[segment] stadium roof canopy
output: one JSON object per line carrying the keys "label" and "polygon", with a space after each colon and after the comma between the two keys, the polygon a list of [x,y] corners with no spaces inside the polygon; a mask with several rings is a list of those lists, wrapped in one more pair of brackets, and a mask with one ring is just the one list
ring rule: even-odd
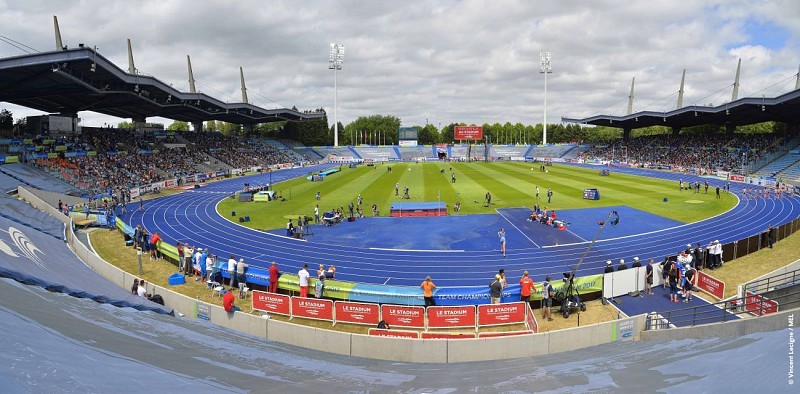
{"label": "stadium roof canopy", "polygon": [[718,106],[689,106],[667,112],[644,111],[622,116],[600,115],[579,119],[562,117],[562,122],[614,127],[631,130],[651,126],[664,126],[674,128],[679,128],[709,124],[715,124],[729,126],[739,126],[769,121],[783,122],[789,124],[797,123],[800,119],[800,90],[795,90],[774,98],[756,97],[743,98]]}
{"label": "stadium roof canopy", "polygon": [[125,72],[87,46],[59,51],[38,53],[0,59],[0,102],[7,102],[47,112],[73,115],[80,111],[91,111],[122,118],[141,119],[148,117],[163,117],[179,121],[194,122],[217,120],[238,124],[254,124],[288,120],[301,120],[321,118],[323,113],[305,113],[290,109],[267,109],[245,103],[228,103],[202,93],[181,92],[154,77]]}

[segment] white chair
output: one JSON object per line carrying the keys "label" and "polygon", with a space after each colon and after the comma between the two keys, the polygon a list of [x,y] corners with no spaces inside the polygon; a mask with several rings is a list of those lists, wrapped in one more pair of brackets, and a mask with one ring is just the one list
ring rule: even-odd
{"label": "white chair", "polygon": [[218,282],[212,282],[211,286],[212,288],[212,298],[215,298],[215,294],[220,296],[221,297],[223,293],[224,289],[224,287]]}
{"label": "white chair", "polygon": [[250,290],[246,285],[245,283],[239,283],[239,298],[242,299],[246,299],[248,295],[248,291]]}

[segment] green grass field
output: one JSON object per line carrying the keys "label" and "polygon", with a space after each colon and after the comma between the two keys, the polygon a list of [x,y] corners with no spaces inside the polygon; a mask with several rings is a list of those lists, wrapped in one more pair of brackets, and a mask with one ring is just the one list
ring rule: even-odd
{"label": "green grass field", "polygon": [[[312,216],[315,204],[319,204],[321,213],[342,206],[346,213],[349,202],[356,203],[357,197],[361,193],[365,215],[370,216],[372,203],[376,204],[382,216],[387,216],[392,202],[401,200],[395,196],[394,185],[398,182],[401,196],[404,187],[409,187],[412,201],[444,201],[451,215],[453,203],[461,202],[461,214],[495,213],[495,209],[510,207],[531,207],[538,202],[541,206],[556,210],[610,206],[627,206],[687,223],[702,220],[728,210],[736,204],[736,197],[723,193],[722,199],[716,199],[714,191],[709,188],[709,194],[678,191],[677,182],[613,173],[606,177],[600,176],[597,170],[555,164],[547,168],[547,173],[540,172],[538,164],[515,162],[479,163],[395,163],[379,165],[374,167],[362,166],[352,169],[344,165],[341,172],[327,176],[323,182],[312,182],[302,178],[276,184],[273,189],[284,197],[286,201],[240,203],[232,199],[225,199],[218,206],[218,211],[222,216],[230,219],[232,210],[239,216],[250,216],[251,221],[243,224],[256,229],[284,228],[289,218],[295,219],[300,215]],[[602,197],[599,201],[589,201],[582,198],[584,188],[598,188]],[[483,201],[488,190],[492,195],[492,207],[484,207]],[[554,191],[552,202],[548,205],[546,194],[548,187]],[[540,189],[539,201],[534,198],[536,184]],[[321,193],[321,201],[316,201],[314,195],[317,190]],[[456,183],[451,183],[451,168],[456,176]],[[668,197],[668,204],[662,201]]]}

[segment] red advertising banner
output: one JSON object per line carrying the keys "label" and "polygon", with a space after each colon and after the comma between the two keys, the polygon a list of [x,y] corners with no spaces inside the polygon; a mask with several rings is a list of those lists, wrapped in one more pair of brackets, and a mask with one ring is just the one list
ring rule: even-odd
{"label": "red advertising banner", "polygon": [[290,296],[253,290],[253,298],[252,296],[253,309],[277,314],[290,315]]}
{"label": "red advertising banner", "polygon": [[483,131],[482,126],[454,126],[454,139],[459,140],[479,140],[483,139]]}
{"label": "red advertising banner", "polygon": [[377,325],[380,320],[380,312],[378,304],[371,304],[342,301],[337,301],[335,304],[335,321],[356,324],[360,324]]}
{"label": "red advertising banner", "polygon": [[744,182],[744,178],[746,177],[739,175],[730,175],[728,180],[740,182]]}
{"label": "red advertising banner", "polygon": [[390,326],[413,327],[425,327],[425,308],[420,306],[408,306],[386,305],[381,305],[381,316],[383,320],[390,324]]}
{"label": "red advertising banner", "polygon": [[697,287],[715,297],[721,299],[724,297],[725,283],[719,280],[708,275],[701,271],[698,274]]}
{"label": "red advertising banner", "polygon": [[476,311],[475,306],[432,306],[427,309],[428,323],[428,327],[435,328],[475,327],[476,323]]}
{"label": "red advertising banner", "polygon": [[511,336],[522,335],[533,334],[532,332],[528,331],[510,331],[506,332],[495,332],[481,333],[479,334],[479,338],[489,338],[494,337]]}
{"label": "red advertising banner", "polygon": [[419,333],[414,331],[409,331],[389,330],[373,328],[368,330],[368,335],[372,336],[393,337],[400,338],[404,338],[419,339]]}
{"label": "red advertising banner", "polygon": [[748,291],[746,292],[745,305],[745,310],[756,315],[761,316],[767,314],[778,312],[779,305],[776,301],[770,300],[760,295],[757,295]]}
{"label": "red advertising banner", "polygon": [[512,303],[481,305],[478,306],[478,320],[480,326],[487,326],[525,323],[526,315],[525,311],[527,306],[526,302],[516,302]]}
{"label": "red advertising banner", "polygon": [[424,332],[420,334],[422,339],[473,339],[476,337],[475,333],[442,333],[428,332]]}
{"label": "red advertising banner", "polygon": [[333,320],[333,301],[322,299],[298,297],[292,297],[291,301],[292,307],[292,317],[299,317],[322,320]]}

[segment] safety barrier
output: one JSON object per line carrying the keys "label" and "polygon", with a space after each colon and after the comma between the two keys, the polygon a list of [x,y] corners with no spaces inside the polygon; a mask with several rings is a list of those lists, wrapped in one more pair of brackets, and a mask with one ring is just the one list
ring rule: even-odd
{"label": "safety barrier", "polygon": [[[520,302],[474,306],[434,306],[426,307],[363,303],[291,296],[254,290],[252,298],[252,310],[289,316],[290,320],[296,317],[326,321],[330,321],[333,325],[340,323],[377,325],[382,319],[392,327],[425,329],[425,331],[443,329],[468,328],[477,331],[482,326],[524,324],[526,328],[525,333],[534,333],[538,331],[538,324],[529,303]],[[426,339],[467,338],[468,334],[432,333],[420,336]],[[369,335],[383,335],[377,332]]]}

